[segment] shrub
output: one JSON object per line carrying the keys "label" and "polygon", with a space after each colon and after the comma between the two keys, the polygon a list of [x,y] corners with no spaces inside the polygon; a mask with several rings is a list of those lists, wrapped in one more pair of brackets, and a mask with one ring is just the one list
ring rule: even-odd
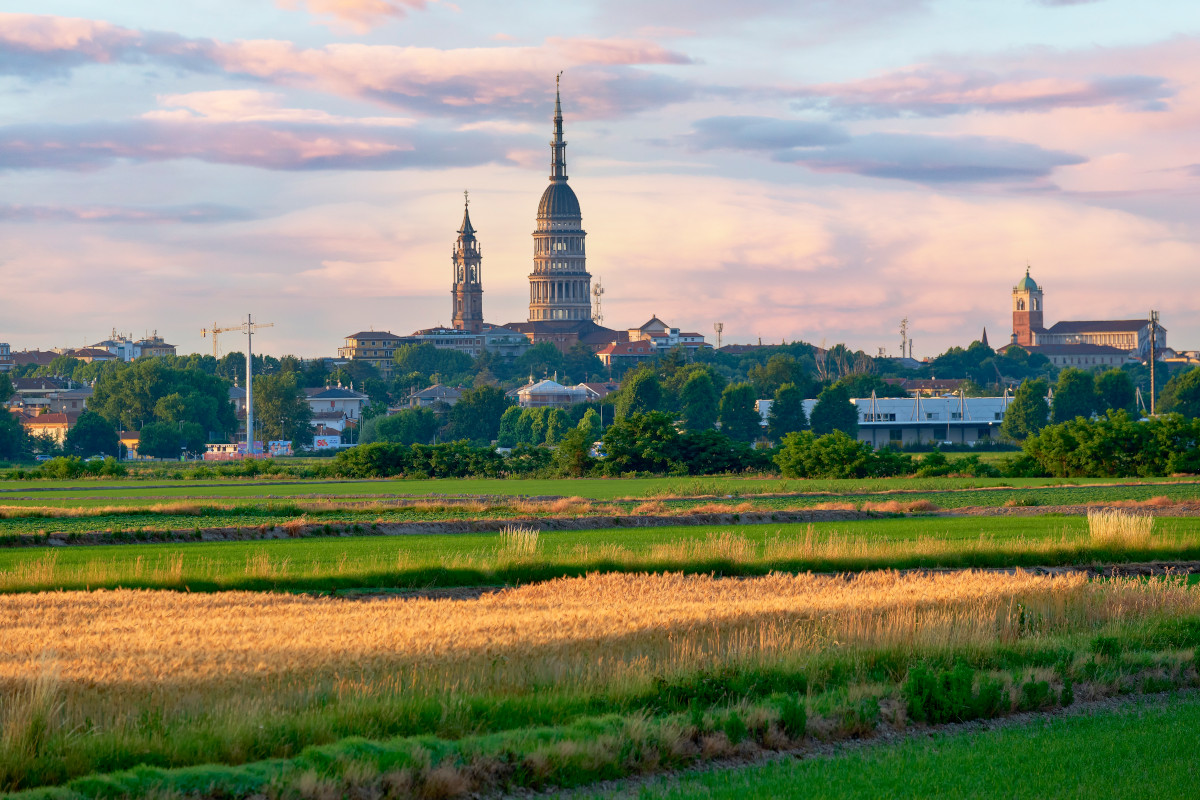
{"label": "shrub", "polygon": [[978,691],[975,690],[975,672],[966,662],[958,662],[953,668],[936,672],[926,665],[918,664],[911,668],[902,690],[909,718],[917,722],[936,724],[994,717],[1005,710],[1005,694],[999,680],[986,678],[980,679]]}
{"label": "shrub", "polygon": [[794,740],[802,739],[805,735],[807,724],[807,714],[805,704],[792,695],[788,695],[780,703],[779,707],[781,728],[788,737]]}

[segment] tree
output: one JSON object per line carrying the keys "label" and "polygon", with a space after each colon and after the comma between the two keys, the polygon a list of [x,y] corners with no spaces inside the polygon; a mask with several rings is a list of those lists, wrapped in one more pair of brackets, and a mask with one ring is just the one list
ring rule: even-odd
{"label": "tree", "polygon": [[501,416],[497,438],[498,447],[513,448],[519,441],[518,423],[523,410],[515,404],[507,408]]}
{"label": "tree", "polygon": [[730,384],[721,395],[718,414],[722,433],[736,441],[750,442],[761,436],[761,414],[755,409],[756,397],[754,388],[749,382]]}
{"label": "tree", "polygon": [[551,342],[542,342],[533,346],[514,361],[513,366],[516,376],[528,376],[536,380],[565,372],[564,366],[565,362],[564,357],[560,350]]}
{"label": "tree", "polygon": [[557,445],[559,441],[570,425],[568,419],[561,410],[556,408],[550,410],[546,417],[545,434],[545,444],[551,446]]}
{"label": "tree", "polygon": [[564,381],[567,377],[576,382],[585,382],[594,377],[598,377],[604,374],[604,365],[592,349],[582,342],[576,342],[564,356],[562,364],[564,372]]}
{"label": "tree", "polygon": [[705,369],[692,372],[680,390],[680,397],[684,427],[688,430],[693,431],[713,429],[718,416],[719,395],[710,370]]}
{"label": "tree", "polygon": [[815,435],[819,436],[831,433],[836,430],[844,432],[852,438],[857,437],[858,423],[857,409],[850,401],[846,387],[834,384],[821,392],[811,413],[810,428]]}
{"label": "tree", "polygon": [[112,424],[98,413],[91,411],[83,411],[77,420],[75,426],[68,431],[64,445],[65,451],[78,456],[106,455],[119,456],[119,440],[116,430]]}
{"label": "tree", "polygon": [[0,372],[0,405],[9,400],[15,392],[11,381],[6,372]]}
{"label": "tree", "polygon": [[838,385],[846,389],[848,396],[854,398],[868,398],[874,392],[877,397],[905,398],[909,393],[899,386],[885,381],[877,375],[860,373],[848,376],[838,381]]}
{"label": "tree", "polygon": [[619,419],[610,426],[603,437],[605,471],[611,475],[618,475],[628,472],[669,472],[686,473],[686,467],[680,463],[679,436],[671,416],[662,412],[655,411],[643,414],[635,413]]}
{"label": "tree", "polygon": [[444,378],[469,371],[473,363],[471,356],[456,350],[438,348],[430,342],[423,343],[402,345],[394,351],[393,359],[400,374],[415,372],[425,375],[437,374]]}
{"label": "tree", "polygon": [[312,410],[303,392],[299,387],[295,373],[283,373],[272,375],[266,375],[256,378],[253,383],[255,421],[260,428],[264,440],[286,440],[299,443],[311,441]]}
{"label": "tree", "polygon": [[583,415],[577,427],[586,431],[589,443],[593,443],[600,438],[602,431],[602,422],[600,416],[595,408],[588,408]]}
{"label": "tree", "polygon": [[1136,404],[1136,393],[1133,381],[1129,374],[1123,370],[1114,368],[1100,374],[1095,380],[1095,385],[1099,411],[1116,410],[1124,410],[1133,415],[1137,415]]}
{"label": "tree", "polygon": [[808,382],[809,370],[801,362],[789,355],[782,353],[778,353],[771,356],[764,365],[751,367],[748,372],[748,378],[754,385],[758,395],[762,397],[772,396],[782,385],[789,384],[805,387]]}
{"label": "tree", "polygon": [[206,440],[205,432],[200,425],[190,422],[177,423],[163,422],[153,422],[144,426],[140,432],[138,447],[138,454],[165,459],[178,459],[182,453],[196,454],[204,452]]}
{"label": "tree", "polygon": [[228,382],[195,369],[183,369],[169,366],[164,359],[150,358],[123,364],[110,363],[97,380],[88,407],[122,430],[135,430],[152,421],[197,422],[207,431],[223,435],[237,428],[233,406],[229,401]]}
{"label": "tree", "polygon": [[589,472],[595,462],[590,453],[591,448],[594,441],[588,430],[581,425],[567,431],[559,443],[555,455],[555,460],[560,470],[565,474],[571,477],[579,477]]}
{"label": "tree", "polygon": [[449,441],[466,440],[485,445],[498,437],[502,419],[513,403],[500,388],[489,386],[483,386],[463,392],[456,404],[450,409],[444,438]]}
{"label": "tree", "polygon": [[1054,423],[1060,423],[1080,417],[1089,418],[1096,412],[1097,400],[1094,379],[1092,373],[1069,367],[1061,370],[1055,388],[1051,411],[1051,418]]}
{"label": "tree", "polygon": [[661,385],[656,375],[650,369],[640,369],[627,376],[616,401],[616,417],[620,419],[634,415],[660,410],[663,401]]}
{"label": "tree", "polygon": [[438,430],[438,421],[436,416],[430,409],[404,409],[392,415],[373,418],[364,423],[361,438],[362,444],[384,443],[408,445],[417,444],[429,444]]}
{"label": "tree", "polygon": [[[31,444],[27,432],[16,416],[0,407],[0,460],[17,460],[25,457]],[[6,376],[0,375],[0,381],[7,381]]]}
{"label": "tree", "polygon": [[1026,380],[1017,388],[1012,401],[1007,408],[1000,430],[1001,435],[1011,440],[1020,441],[1041,431],[1047,424],[1049,417],[1049,407],[1045,398],[1049,387],[1044,379]]}
{"label": "tree", "polygon": [[768,413],[768,430],[772,440],[781,441],[786,434],[803,430],[808,427],[808,421],[803,407],[804,393],[794,384],[789,383],[783,385],[776,391]]}
{"label": "tree", "polygon": [[1157,411],[1178,413],[1188,418],[1200,418],[1200,366],[1191,370],[1172,377],[1167,383],[1163,391]]}

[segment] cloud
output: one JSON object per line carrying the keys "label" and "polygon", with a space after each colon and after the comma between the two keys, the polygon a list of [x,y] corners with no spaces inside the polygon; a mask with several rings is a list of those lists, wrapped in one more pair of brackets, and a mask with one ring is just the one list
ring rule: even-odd
{"label": "cloud", "polygon": [[839,127],[818,123],[760,117],[712,117],[694,122],[694,132],[684,139],[697,149],[729,149],[766,155],[776,161],[800,164],[821,172],[840,172],[930,184],[1027,181],[1047,177],[1056,167],[1084,163],[1084,157],[1045,149],[1033,144],[994,137],[880,133],[852,136]]}
{"label": "cloud", "polygon": [[286,108],[282,106],[282,94],[253,90],[220,90],[158,96],[158,102],[171,110],[158,110],[145,113],[141,118],[166,121],[249,122],[278,122],[326,125],[411,126],[414,120],[398,117],[346,117],[333,115],[317,109]]}
{"label": "cloud", "polygon": [[876,27],[896,18],[917,14],[929,6],[928,0],[742,0],[736,3],[725,0],[659,0],[651,4],[638,0],[608,0],[603,6],[602,17],[613,25],[627,26],[632,18],[647,29],[662,26],[676,29],[681,23],[691,28],[727,30],[730,26],[765,18],[793,29],[802,29],[815,38],[815,34],[841,34],[858,29]]}
{"label": "cloud", "polygon": [[1064,107],[1119,106],[1139,111],[1160,111],[1168,108],[1163,101],[1175,95],[1175,90],[1161,76],[1127,75],[1075,78],[1033,73],[1003,75],[985,70],[958,71],[933,67],[915,67],[849,83],[817,85],[800,91],[799,108],[825,110],[840,118],[937,117],[980,111],[993,112],[1045,112]]}
{"label": "cloud", "polygon": [[[332,18],[321,23],[339,27],[346,27],[359,32],[365,32],[373,27],[394,19],[402,18],[411,10],[424,10],[427,5],[426,0],[304,0],[304,7],[310,14]],[[293,10],[300,6],[300,0],[276,0],[276,5],[282,8]]]}
{"label": "cloud", "polygon": [[41,205],[0,204],[0,222],[38,223],[43,222],[110,223],[122,224],[205,223],[239,222],[257,219],[258,215],[246,209],[217,204],[201,204],[174,206],[137,207],[97,205],[91,206],[63,206]]}
{"label": "cloud", "polygon": [[1086,163],[1086,158],[1070,153],[1048,150],[1033,144],[992,137],[876,133],[856,137],[848,143],[807,151],[800,148],[775,154],[777,160],[803,164],[818,171],[841,172],[929,184],[1026,181],[1047,177],[1057,167]]}
{"label": "cloud", "polygon": [[1034,0],[1035,4],[1051,7],[1062,7],[1078,5],[1092,4],[1103,0]]}
{"label": "cloud", "polygon": [[370,126],[295,124],[270,124],[255,122],[202,122],[135,120],[126,122],[71,125],[17,125],[0,128],[0,169],[97,169],[118,161],[149,162],[186,159],[280,170],[386,170],[476,165],[507,160],[502,137],[429,129],[415,130]]}
{"label": "cloud", "polygon": [[849,136],[844,129],[827,123],[780,119],[757,116],[719,116],[699,120],[693,123],[694,133],[687,137],[689,144],[697,149],[773,150],[801,147],[809,147],[841,143],[849,140]]}
{"label": "cloud", "polygon": [[220,72],[245,79],[363,98],[420,113],[458,116],[475,116],[482,105],[493,115],[540,119],[546,115],[552,76],[564,68],[567,72],[568,105],[576,116],[595,118],[621,117],[691,98],[695,89],[676,78],[637,68],[649,65],[690,65],[689,56],[644,39],[579,37],[548,39],[539,46],[502,46],[448,49],[340,43],[307,49],[286,41],[260,40],[225,42],[129,29],[91,20],[0,13],[0,71],[33,80],[61,74],[84,64],[155,63],[198,72]]}

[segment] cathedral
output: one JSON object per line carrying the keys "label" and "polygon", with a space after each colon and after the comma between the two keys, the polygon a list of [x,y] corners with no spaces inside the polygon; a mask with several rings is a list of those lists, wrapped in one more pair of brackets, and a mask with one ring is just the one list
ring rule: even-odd
{"label": "cathedral", "polygon": [[[527,321],[509,323],[501,327],[526,335],[531,343],[550,342],[565,352],[580,341],[596,351],[613,342],[626,341],[629,333],[605,328],[593,321],[591,274],[587,271],[585,240],[579,201],[568,182],[560,91],[556,85],[550,181],[539,202],[534,233],[533,269],[529,276],[529,312]],[[478,334],[494,328],[483,321],[482,300],[481,252],[469,215],[468,204],[452,254],[454,281],[452,292],[452,318],[454,328]]]}

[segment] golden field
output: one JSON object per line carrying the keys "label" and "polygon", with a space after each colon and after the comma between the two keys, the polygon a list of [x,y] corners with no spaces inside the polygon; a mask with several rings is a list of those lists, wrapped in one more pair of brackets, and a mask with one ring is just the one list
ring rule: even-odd
{"label": "golden field", "polygon": [[0,596],[0,681],[11,689],[51,672],[69,693],[150,692],[165,702],[174,695],[269,685],[278,690],[295,678],[305,685],[351,682],[367,691],[518,691],[551,682],[562,688],[585,687],[733,661],[801,660],[827,651],[880,646],[925,649],[1006,641],[1158,613],[1187,614],[1200,609],[1200,591],[1177,581],[1088,581],[1085,577],[973,572],[931,575],[878,572],[849,577],[775,574],[761,578],[734,580],[703,576],[606,574],[547,582],[465,600],[399,599],[352,601],[304,596],[234,592],[209,594],[125,590]]}

